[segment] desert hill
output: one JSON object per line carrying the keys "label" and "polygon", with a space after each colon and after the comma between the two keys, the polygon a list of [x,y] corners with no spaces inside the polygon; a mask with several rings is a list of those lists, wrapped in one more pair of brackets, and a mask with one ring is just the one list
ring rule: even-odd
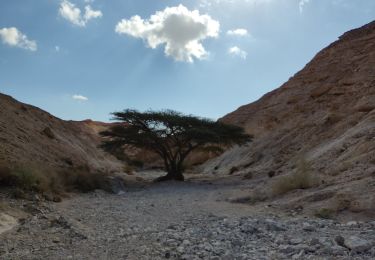
{"label": "desert hill", "polygon": [[257,101],[243,106],[220,119],[224,122],[243,126],[249,134],[255,135],[254,142],[247,146],[233,149],[205,165],[205,172],[227,173],[238,169],[237,174],[251,174],[255,176],[277,176],[265,182],[271,183],[280,176],[295,173],[298,162],[302,160],[321,181],[318,193],[326,193],[326,200],[340,191],[349,194],[353,201],[357,200],[365,203],[361,207],[374,209],[375,197],[375,21],[360,28],[347,32],[336,41],[320,52],[299,72],[279,88],[267,94]]}
{"label": "desert hill", "polygon": [[[100,139],[94,128],[90,126],[91,121],[76,122],[72,121],[63,121],[38,108],[25,104],[19,102],[7,95],[0,94],[0,161],[1,165],[13,166],[18,165],[26,166],[29,165],[51,169],[63,169],[78,168],[87,169],[91,171],[109,172],[118,170],[121,165],[115,158],[107,155],[97,147],[100,143]],[[96,123],[96,128],[100,125]]]}

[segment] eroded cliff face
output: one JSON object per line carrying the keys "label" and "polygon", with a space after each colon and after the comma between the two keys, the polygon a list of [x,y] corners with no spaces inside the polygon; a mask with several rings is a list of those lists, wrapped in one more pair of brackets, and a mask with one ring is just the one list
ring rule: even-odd
{"label": "eroded cliff face", "polygon": [[25,104],[19,102],[9,96],[0,94],[0,164],[12,167],[17,166],[22,166],[43,167],[44,169],[55,170],[78,168],[85,169],[92,171],[109,172],[121,170],[121,164],[113,157],[106,154],[98,148],[100,139],[95,131],[84,122],[63,121],[38,108]]}
{"label": "eroded cliff face", "polygon": [[227,173],[232,167],[237,167],[240,173],[251,172],[256,176],[271,174],[282,175],[295,171],[295,166],[298,160],[302,159],[310,163],[315,173],[325,184],[347,186],[362,181],[356,189],[360,189],[353,192],[366,197],[369,190],[375,192],[375,21],[360,28],[347,32],[335,42],[317,54],[315,58],[281,87],[267,94],[256,102],[241,107],[221,119],[224,122],[243,126],[247,132],[255,136],[254,142],[247,146],[230,150],[220,157],[206,164],[204,168],[205,172]]}

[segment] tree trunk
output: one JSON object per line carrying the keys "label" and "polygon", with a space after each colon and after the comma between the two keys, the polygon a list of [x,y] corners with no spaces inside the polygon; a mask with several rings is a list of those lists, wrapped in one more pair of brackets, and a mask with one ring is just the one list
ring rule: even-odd
{"label": "tree trunk", "polygon": [[182,161],[168,161],[168,160],[165,156],[164,158],[165,170],[167,171],[167,175],[157,178],[154,180],[155,182],[168,181],[174,180],[175,181],[184,181],[185,179],[183,173]]}
{"label": "tree trunk", "polygon": [[171,180],[180,181],[184,181],[184,177],[182,173],[183,172],[168,172],[167,175],[160,177],[156,179],[155,178],[155,182],[159,182]]}

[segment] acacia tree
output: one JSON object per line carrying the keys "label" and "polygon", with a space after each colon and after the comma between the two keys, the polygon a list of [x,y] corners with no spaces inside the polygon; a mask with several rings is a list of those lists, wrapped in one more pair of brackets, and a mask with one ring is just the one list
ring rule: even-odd
{"label": "acacia tree", "polygon": [[140,112],[136,110],[127,109],[121,112],[117,112],[113,113],[113,119],[119,122],[108,130],[100,133],[106,138],[101,147],[110,152],[127,145],[149,150],[153,151],[163,159],[165,168],[167,175],[157,179],[157,181],[172,180],[184,180],[183,171],[183,163],[187,156],[194,150],[208,145],[215,148],[219,145],[243,144],[251,140],[251,136],[247,135],[242,128],[190,115],[184,115],[178,112],[170,110]]}

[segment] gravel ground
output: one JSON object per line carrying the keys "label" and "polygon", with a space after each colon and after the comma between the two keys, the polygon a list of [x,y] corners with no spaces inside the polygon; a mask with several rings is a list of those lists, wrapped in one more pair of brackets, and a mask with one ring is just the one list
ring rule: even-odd
{"label": "gravel ground", "polygon": [[351,222],[342,224],[329,220],[314,219],[302,217],[289,217],[255,212],[250,205],[228,202],[228,199],[246,187],[234,178],[210,182],[192,181],[181,183],[161,183],[127,191],[120,195],[107,194],[100,191],[76,196],[59,204],[47,204],[31,207],[34,211],[33,217],[21,220],[18,226],[0,236],[0,259],[169,259],[325,259],[375,259],[375,222]]}

